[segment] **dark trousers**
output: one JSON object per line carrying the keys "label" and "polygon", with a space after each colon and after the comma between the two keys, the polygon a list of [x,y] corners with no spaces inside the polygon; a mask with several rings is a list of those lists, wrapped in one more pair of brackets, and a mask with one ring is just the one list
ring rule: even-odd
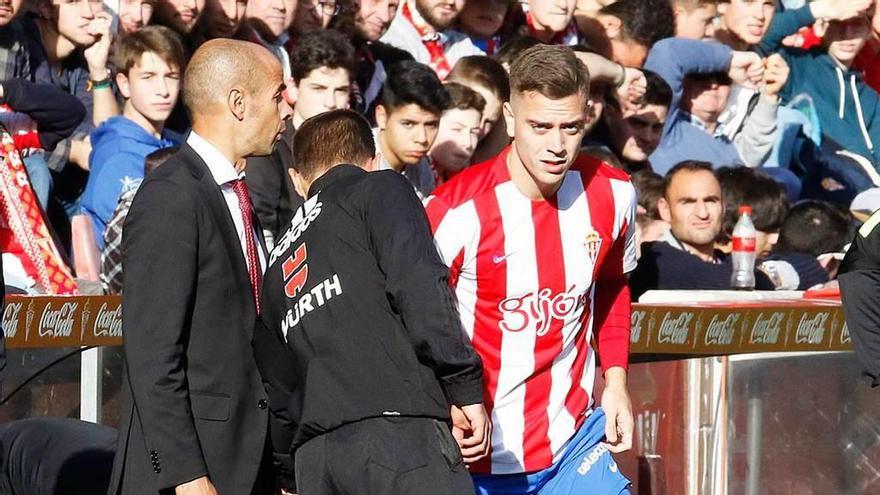
{"label": "dark trousers", "polygon": [[363,494],[390,495],[462,495],[474,493],[473,483],[461,458],[460,452],[447,424],[436,419],[407,417],[384,417],[368,419],[346,425],[312,439],[301,446],[295,453],[295,475],[299,495]]}

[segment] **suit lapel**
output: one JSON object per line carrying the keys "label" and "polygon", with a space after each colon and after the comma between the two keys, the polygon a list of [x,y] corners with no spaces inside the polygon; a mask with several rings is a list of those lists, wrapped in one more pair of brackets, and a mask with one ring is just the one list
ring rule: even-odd
{"label": "suit lapel", "polygon": [[190,147],[184,143],[181,149],[181,153],[186,155],[187,161],[194,170],[194,174],[199,180],[201,192],[211,213],[219,228],[225,249],[230,258],[235,269],[233,275],[235,286],[240,289],[237,292],[250,316],[245,320],[244,325],[249,337],[253,334],[253,325],[248,323],[255,315],[255,308],[248,271],[247,264],[233,220],[225,199],[203,159]]}

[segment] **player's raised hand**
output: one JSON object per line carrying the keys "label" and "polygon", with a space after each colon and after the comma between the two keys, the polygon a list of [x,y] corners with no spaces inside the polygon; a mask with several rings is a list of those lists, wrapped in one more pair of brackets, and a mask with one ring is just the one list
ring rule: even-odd
{"label": "player's raised hand", "polygon": [[605,372],[606,385],[601,398],[601,405],[606,415],[606,425],[605,430],[608,447],[611,452],[616,453],[624,452],[631,449],[634,424],[631,401],[626,386],[626,371],[619,367],[612,367]]}

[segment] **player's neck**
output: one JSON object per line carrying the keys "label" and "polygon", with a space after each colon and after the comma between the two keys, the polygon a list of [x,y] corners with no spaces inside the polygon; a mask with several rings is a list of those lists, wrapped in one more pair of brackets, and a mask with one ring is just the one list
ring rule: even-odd
{"label": "player's neck", "polygon": [[546,200],[554,196],[560,187],[561,182],[554,184],[541,184],[536,179],[528,170],[522,162],[516,151],[515,145],[512,145],[506,160],[507,169],[514,184],[523,195],[534,201]]}

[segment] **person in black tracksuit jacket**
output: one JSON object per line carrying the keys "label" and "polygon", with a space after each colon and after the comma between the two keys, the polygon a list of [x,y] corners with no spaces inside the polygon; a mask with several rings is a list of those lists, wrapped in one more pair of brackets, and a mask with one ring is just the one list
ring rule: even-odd
{"label": "person in black tracksuit jacket", "polygon": [[880,385],[880,225],[880,211],[873,214],[859,229],[838,270],[838,277],[846,320],[851,336],[854,348],[863,370],[863,374],[871,380],[871,385],[875,387]]}
{"label": "person in black tracksuit jacket", "polygon": [[[284,480],[285,489],[304,495],[344,493],[466,494],[474,492],[457,443],[450,431],[450,405],[461,406],[470,420],[476,416],[485,437],[488,424],[482,403],[482,366],[463,332],[447,281],[447,271],[434,246],[426,216],[408,180],[394,171],[369,172],[340,162],[365,163],[374,160],[375,151],[368,123],[353,111],[338,110],[309,119],[298,130],[294,143],[297,189],[307,200],[296,212],[289,230],[276,239],[263,283],[261,313],[255,334],[255,351],[275,421],[272,436],[279,461],[292,452],[295,480]],[[482,438],[483,453],[488,449],[488,438]],[[350,156],[356,148],[367,151]]]}

